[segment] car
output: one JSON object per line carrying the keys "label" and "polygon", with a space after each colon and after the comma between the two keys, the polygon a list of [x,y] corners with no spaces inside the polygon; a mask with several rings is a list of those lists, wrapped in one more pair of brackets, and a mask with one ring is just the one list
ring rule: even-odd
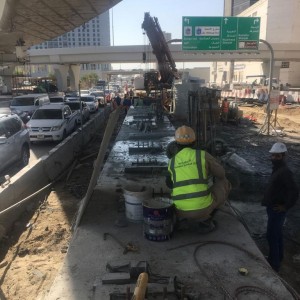
{"label": "car", "polygon": [[0,172],[2,173],[7,167],[11,166],[14,162],[19,162],[20,166],[22,167],[26,166],[29,162],[30,154],[30,146],[29,131],[26,126],[18,115],[14,114],[10,115],[8,114],[0,114]]}
{"label": "car", "polygon": [[42,106],[50,103],[49,97],[48,94],[26,94],[28,95],[24,95],[13,97],[13,98],[10,102],[10,109],[12,113],[17,114],[21,118],[24,123],[27,123],[30,118],[36,109],[37,109]]}
{"label": "car", "polygon": [[51,103],[64,103],[65,99],[65,97],[63,96],[51,96],[50,98],[49,96],[50,102]]}
{"label": "car", "polygon": [[79,96],[79,92],[77,91],[68,91],[66,92],[65,93],[65,97],[78,97]]}
{"label": "car", "polygon": [[89,95],[90,93],[90,91],[88,90],[80,90],[80,92],[79,92],[81,96]]}
{"label": "car", "polygon": [[70,107],[65,104],[53,104],[46,105],[36,110],[28,123],[30,139],[31,142],[42,141],[61,141],[68,135],[75,130],[76,126],[76,121],[78,118],[78,111],[72,112]]}
{"label": "car", "polygon": [[65,96],[64,102],[65,100],[65,102],[70,101],[79,101],[80,99],[80,97],[78,96]]}
{"label": "car", "polygon": [[[73,101],[67,101],[66,103],[70,108],[72,111],[73,112],[78,112],[78,117],[76,121],[76,125],[81,124],[81,116],[82,114],[82,119],[83,123],[84,123],[90,119],[90,112],[88,107],[86,103],[82,101],[81,102],[77,100]],[[81,107],[80,105],[81,103]]]}
{"label": "car", "polygon": [[84,101],[88,106],[91,113],[94,113],[99,110],[98,109],[99,105],[97,100],[95,96],[89,95],[85,95],[87,96],[82,96],[80,97],[81,101]]}
{"label": "car", "polygon": [[106,105],[106,101],[104,96],[104,92],[102,91],[96,91],[98,92],[94,92],[90,93],[90,95],[95,96],[99,106],[104,106]]}
{"label": "car", "polygon": [[100,89],[95,86],[95,87],[89,89],[89,94],[96,92],[100,92],[104,89]]}

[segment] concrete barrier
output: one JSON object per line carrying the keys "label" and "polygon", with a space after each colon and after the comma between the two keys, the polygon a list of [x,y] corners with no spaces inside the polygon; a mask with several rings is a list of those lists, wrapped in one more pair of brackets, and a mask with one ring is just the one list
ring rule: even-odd
{"label": "concrete barrier", "polygon": [[[10,183],[0,190],[0,240],[14,222],[26,208],[25,204],[20,205],[22,209],[13,208],[13,213],[11,210],[7,211],[8,208],[34,193],[54,180],[67,169],[81,152],[83,148],[93,137],[99,131],[101,127],[105,126],[105,116],[110,113],[110,108],[108,107],[98,114],[92,119],[74,132],[54,148],[46,155],[39,159],[34,165],[25,167],[17,174],[11,178]],[[27,206],[30,201],[28,200]]]}

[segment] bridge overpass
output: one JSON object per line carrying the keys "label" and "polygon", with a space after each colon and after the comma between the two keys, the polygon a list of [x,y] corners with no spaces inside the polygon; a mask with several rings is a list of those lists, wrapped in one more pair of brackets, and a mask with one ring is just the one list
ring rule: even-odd
{"label": "bridge overpass", "polygon": [[11,89],[11,78],[16,65],[25,63],[26,50],[32,46],[57,37],[78,27],[88,21],[112,8],[123,0],[55,0],[47,1],[25,0],[0,0],[0,72],[9,92]]}
{"label": "bridge overpass", "polygon": [[[32,49],[28,51],[28,61],[32,64],[52,64],[60,90],[66,90],[67,86],[67,77],[70,76],[71,82],[71,88],[77,88],[80,78],[80,65],[91,63],[138,63],[142,62],[143,52],[146,52],[147,57],[147,61],[156,62],[156,58],[152,53],[152,47],[149,45],[145,47],[144,45],[131,45],[127,46],[112,46],[65,48],[45,49]],[[170,44],[169,47],[175,62],[203,62],[226,61],[263,61],[269,63],[271,54],[269,48],[263,43],[259,43],[259,50],[245,51],[182,51],[181,44]],[[274,61],[300,61],[300,43],[296,44],[289,44],[277,43],[272,45],[274,52]],[[13,54],[10,58],[6,55],[6,61],[13,63],[15,59]],[[5,75],[5,69],[1,72]]]}
{"label": "bridge overpass", "polygon": [[[145,45],[135,45],[133,46],[87,47],[73,48],[40,49],[33,49],[29,51],[30,64],[75,64],[98,63],[140,63],[142,60],[142,53],[145,52]],[[181,44],[170,44],[169,47],[173,57],[176,62],[202,62],[225,61],[235,60],[238,61],[268,61],[270,58],[270,51],[265,44],[261,43],[259,45],[259,49],[254,51],[217,51],[213,52],[209,51],[181,51]],[[284,44],[278,43],[276,44],[272,44],[274,51],[274,61],[300,61],[300,43],[296,44]],[[151,46],[147,46],[146,53],[152,53],[152,49]],[[152,54],[153,62],[156,62],[156,58]]]}

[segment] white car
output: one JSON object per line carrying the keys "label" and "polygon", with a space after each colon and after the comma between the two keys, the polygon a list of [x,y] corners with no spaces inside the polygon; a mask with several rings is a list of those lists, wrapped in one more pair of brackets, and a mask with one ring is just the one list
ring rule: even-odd
{"label": "white car", "polygon": [[96,91],[98,92],[93,92],[89,95],[95,96],[99,106],[105,106],[106,104],[105,98],[104,96],[104,92],[102,91]]}
{"label": "white car", "polygon": [[88,90],[80,90],[80,94],[81,96],[85,96],[90,94],[90,91]]}
{"label": "white car", "polygon": [[36,110],[27,125],[28,125],[30,132],[30,142],[41,141],[59,141],[63,140],[66,136],[73,132],[76,127],[76,121],[78,118],[78,111],[72,112],[69,106],[65,104],[49,104],[42,107]]}
{"label": "white car", "polygon": [[[83,123],[87,122],[90,118],[90,112],[88,107],[86,103],[82,101],[74,100],[75,101],[68,101],[64,104],[67,104],[73,112],[76,112],[77,110],[78,114],[77,116],[76,123],[77,125],[81,124],[81,114],[82,116],[82,121]],[[81,107],[80,105],[81,103]]]}
{"label": "white car", "polygon": [[87,105],[88,106],[91,113],[94,113],[99,110],[98,109],[99,105],[97,100],[95,96],[89,95],[85,95],[87,96],[82,96],[80,97],[81,101],[84,101]]}

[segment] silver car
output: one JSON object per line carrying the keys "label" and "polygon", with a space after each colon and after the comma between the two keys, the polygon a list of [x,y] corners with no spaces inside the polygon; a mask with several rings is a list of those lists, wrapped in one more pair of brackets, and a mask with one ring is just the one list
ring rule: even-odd
{"label": "silver car", "polygon": [[99,107],[101,106],[105,106],[106,104],[105,98],[104,96],[104,92],[102,91],[98,91],[90,93],[90,95],[95,96],[97,101],[98,101],[98,105]]}
{"label": "silver car", "polygon": [[[72,112],[78,112],[76,123],[77,125],[81,124],[81,118],[84,124],[86,122],[90,119],[90,112],[88,107],[86,103],[82,101],[66,101],[65,104],[69,106]],[[80,105],[81,103],[81,107]]]}
{"label": "silver car", "polygon": [[44,106],[36,110],[29,122],[27,124],[29,128],[30,132],[30,142],[43,141],[61,141],[68,135],[76,128],[76,121],[78,117],[78,112],[72,112],[69,106],[64,104],[56,104],[52,104],[44,105]]}
{"label": "silver car", "polygon": [[99,105],[97,100],[95,96],[90,95],[80,96],[81,101],[87,102],[86,103],[91,113],[94,113],[99,110],[98,109]]}
{"label": "silver car", "polygon": [[0,172],[3,172],[6,168],[10,166],[17,161],[20,162],[20,166],[23,167],[27,165],[29,161],[30,155],[30,148],[29,131],[22,121],[18,115],[14,115],[0,114]]}

